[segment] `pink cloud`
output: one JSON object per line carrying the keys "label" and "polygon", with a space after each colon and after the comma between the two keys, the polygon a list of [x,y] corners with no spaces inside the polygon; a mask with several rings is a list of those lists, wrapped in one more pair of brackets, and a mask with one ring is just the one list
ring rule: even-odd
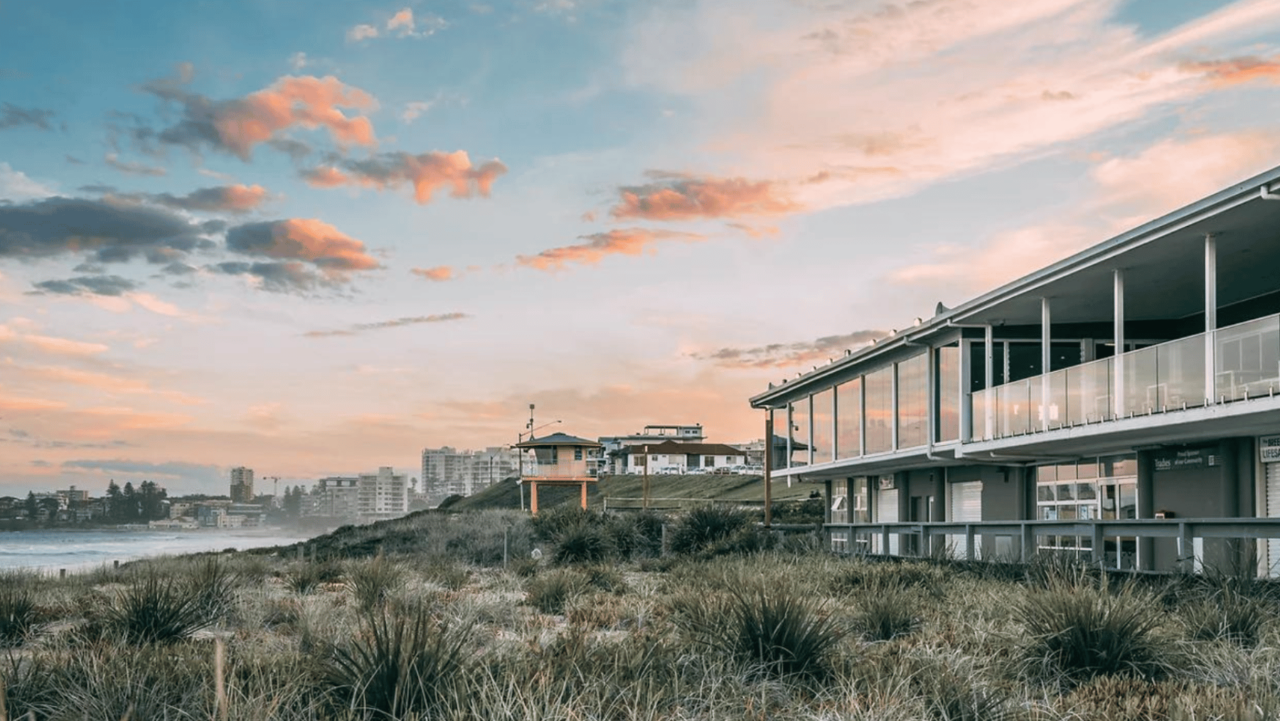
{"label": "pink cloud", "polygon": [[276,81],[271,87],[252,93],[244,98],[220,105],[214,113],[212,122],[219,136],[228,149],[246,160],[250,156],[253,146],[270,140],[283,130],[296,126],[312,129],[324,127],[340,145],[355,145],[370,146],[376,143],[373,127],[368,118],[361,116],[348,117],[340,108],[371,110],[377,105],[373,97],[364,91],[344,84],[335,77],[285,76]]}
{"label": "pink cloud", "polygon": [[1224,86],[1239,84],[1257,80],[1267,81],[1276,84],[1280,84],[1280,56],[1269,58],[1261,58],[1254,55],[1221,60],[1184,63],[1183,68],[1189,71],[1203,74],[1217,85]]}
{"label": "pink cloud", "polygon": [[640,219],[661,221],[688,220],[764,215],[779,215],[799,211],[801,206],[789,198],[779,185],[771,181],[751,181],[741,178],[698,178],[674,176],[655,183],[634,187],[625,187],[620,190],[620,202],[610,211],[614,219]]}
{"label": "pink cloud", "polygon": [[459,277],[453,268],[449,266],[437,266],[429,268],[412,268],[410,272],[431,281],[441,282],[453,280]]}
{"label": "pink cloud", "polygon": [[342,168],[324,167],[303,171],[303,177],[311,184],[318,187],[336,187],[342,185],[358,185],[382,190],[407,185],[413,186],[415,200],[420,204],[428,203],[440,188],[448,188],[453,198],[468,198],[476,195],[487,197],[490,193],[493,182],[507,171],[506,165],[495,159],[474,166],[466,151],[459,150],[451,153],[436,151],[414,155],[402,152],[381,154],[367,159],[343,161]]}
{"label": "pink cloud", "polygon": [[595,265],[607,256],[616,254],[637,256],[648,250],[652,251],[654,244],[667,241],[696,242],[705,240],[706,236],[692,233],[632,228],[581,236],[590,242],[547,249],[533,256],[517,256],[517,264],[538,270],[547,271],[559,270],[570,264]]}
{"label": "pink cloud", "polygon": [[248,224],[233,228],[227,234],[227,246],[233,251],[280,260],[308,261],[330,275],[341,275],[351,271],[371,270],[380,267],[378,261],[367,253],[364,243],[346,235],[330,224],[314,219],[293,218],[284,220]]}

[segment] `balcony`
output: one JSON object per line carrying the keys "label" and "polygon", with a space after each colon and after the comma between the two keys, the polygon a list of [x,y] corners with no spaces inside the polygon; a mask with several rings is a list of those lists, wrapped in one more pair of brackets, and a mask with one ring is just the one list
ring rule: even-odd
{"label": "balcony", "polygon": [[532,481],[578,480],[586,478],[594,478],[597,474],[597,468],[602,461],[598,459],[590,459],[575,461],[538,461],[526,459],[521,462],[521,480]]}
{"label": "balcony", "polygon": [[[1045,431],[1275,395],[1280,389],[1280,315],[1273,315],[1227,327],[998,386],[971,394],[972,439],[993,440]],[[1210,351],[1214,368],[1212,389],[1205,370]]]}

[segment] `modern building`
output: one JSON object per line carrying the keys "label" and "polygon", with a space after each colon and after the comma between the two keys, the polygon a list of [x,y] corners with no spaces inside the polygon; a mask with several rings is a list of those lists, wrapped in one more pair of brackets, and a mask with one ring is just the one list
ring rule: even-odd
{"label": "modern building", "polygon": [[230,496],[232,501],[238,503],[250,503],[254,498],[254,474],[253,469],[242,467],[234,467],[230,473]]}
{"label": "modern building", "polygon": [[724,444],[704,443],[683,443],[670,440],[652,445],[628,446],[627,466],[642,473],[647,466],[649,473],[712,473],[718,468],[742,467],[746,465],[746,451]]}
{"label": "modern building", "polygon": [[516,445],[521,454],[520,483],[530,485],[530,512],[536,516],[538,508],[538,490],[540,486],[576,486],[580,488],[581,507],[586,510],[588,485],[596,482],[601,461],[601,443],[563,433],[555,433],[546,437],[528,440]]}
{"label": "modern building", "polygon": [[512,449],[498,446],[486,448],[482,451],[460,450],[450,447],[424,449],[422,453],[422,469],[423,489],[428,505],[434,507],[451,495],[469,496],[501,481],[518,475],[518,453]]}
{"label": "modern building", "polygon": [[409,493],[407,478],[404,474],[395,474],[393,467],[380,467],[376,473],[358,475],[357,494],[357,513],[361,521],[370,521],[398,517],[408,513]]}
{"label": "modern building", "polygon": [[639,446],[660,444],[667,442],[690,443],[702,443],[706,438],[701,424],[687,425],[667,425],[651,424],[644,427],[640,432],[627,435],[599,437],[602,448],[602,457],[607,461],[602,470],[615,474],[641,472],[629,465],[630,458],[633,454],[629,449]]}
{"label": "modern building", "polygon": [[1111,567],[1148,569],[1253,567],[1273,575],[1280,561],[1279,531],[1280,497],[1280,277],[1280,174],[1278,167],[949,309],[940,305],[935,315],[801,376],[773,385],[750,401],[791,444],[776,476],[822,483],[827,487],[831,540],[838,549],[894,553],[924,552],[945,543],[964,556],[1025,556],[1038,550],[1083,555]]}
{"label": "modern building", "polygon": [[355,520],[358,515],[358,490],[359,478],[354,476],[336,477],[321,478],[308,495],[304,497],[301,512],[303,516],[332,518],[336,519]]}

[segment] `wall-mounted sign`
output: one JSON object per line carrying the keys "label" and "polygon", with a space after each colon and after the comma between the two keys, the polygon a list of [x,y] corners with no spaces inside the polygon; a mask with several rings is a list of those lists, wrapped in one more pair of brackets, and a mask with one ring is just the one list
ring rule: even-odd
{"label": "wall-mounted sign", "polygon": [[1260,459],[1262,463],[1276,462],[1280,462],[1280,436],[1264,436],[1259,438],[1259,449]]}
{"label": "wall-mounted sign", "polygon": [[1154,470],[1158,472],[1220,466],[1220,459],[1216,453],[1217,447],[1185,449],[1160,453],[1154,456]]}
{"label": "wall-mounted sign", "polygon": [[896,480],[894,475],[889,475],[879,476],[879,490],[890,490],[896,488]]}

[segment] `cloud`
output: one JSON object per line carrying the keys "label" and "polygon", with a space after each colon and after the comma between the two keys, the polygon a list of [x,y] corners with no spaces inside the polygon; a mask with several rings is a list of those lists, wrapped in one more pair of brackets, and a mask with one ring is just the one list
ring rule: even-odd
{"label": "cloud", "polygon": [[1245,56],[1230,59],[1184,63],[1183,68],[1190,72],[1203,74],[1217,85],[1226,86],[1244,83],[1257,80],[1267,81],[1273,84],[1280,84],[1280,56],[1269,58],[1261,58],[1254,56]]}
{"label": "cloud", "polygon": [[901,267],[889,273],[888,280],[900,284],[928,286],[940,293],[968,294],[994,288],[1234,183],[1267,170],[1280,150],[1280,133],[1272,131],[1243,131],[1234,133],[1163,139],[1131,155],[1098,156],[1088,174],[1090,185],[1085,198],[1068,211],[1026,226],[998,231],[972,247],[950,244],[933,247],[931,259]]}
{"label": "cloud", "polygon": [[55,194],[52,190],[28,177],[23,173],[13,169],[7,162],[0,162],[0,201],[20,201],[51,196]]}
{"label": "cloud", "polygon": [[18,343],[37,350],[47,355],[75,357],[86,357],[100,354],[110,350],[107,345],[99,343],[93,343],[64,338],[28,333],[0,324],[0,343]]}
{"label": "cloud", "polygon": [[310,266],[299,262],[250,262],[227,261],[208,266],[207,270],[218,274],[251,277],[262,289],[274,292],[305,292],[323,288],[331,288],[341,284],[342,280],[331,276],[324,276],[315,272]]}
{"label": "cloud", "polygon": [[405,8],[395,13],[387,23],[387,29],[404,33],[412,33],[415,25],[414,17],[412,9],[408,8]]}
{"label": "cloud", "polygon": [[436,266],[429,268],[412,268],[410,272],[428,280],[440,282],[457,279],[459,276],[451,266]]}
{"label": "cloud", "polygon": [[347,42],[352,43],[372,38],[378,37],[379,32],[377,27],[369,24],[358,24],[349,29],[346,34],[346,38]]}
{"label": "cloud", "polygon": [[306,53],[299,51],[290,56],[288,63],[293,70],[298,71],[302,69],[308,65],[308,59]]}
{"label": "cloud", "polygon": [[311,331],[304,334],[305,337],[316,338],[342,336],[351,336],[368,331],[422,324],[432,324],[462,320],[470,318],[469,314],[458,312],[443,313],[424,316],[404,317],[392,320],[370,323],[355,324],[346,329],[322,331]]}
{"label": "cloud", "polygon": [[730,368],[780,368],[813,364],[842,356],[845,350],[864,345],[886,336],[883,331],[861,330],[846,334],[822,337],[810,342],[776,343],[761,346],[742,348],[725,347],[712,352],[691,354],[693,358],[712,361],[718,366]]}
{"label": "cloud", "polygon": [[[1272,76],[1271,60],[1220,63],[1189,73],[1186,57],[1256,46],[1258,57],[1269,58],[1280,19],[1273,0],[1240,0],[1154,37],[1118,14],[1121,4],[1112,0],[992,0],[842,3],[701,0],[688,3],[651,5],[631,28],[621,64],[631,85],[685,101],[693,133],[681,147],[732,168],[734,176],[770,179],[788,200],[809,210],[869,203],[910,194],[937,183],[1058,153],[1072,143],[1105,131],[1172,114],[1229,83]],[[700,218],[685,193],[660,194],[651,212],[661,216],[669,198],[677,214]],[[645,192],[618,207],[623,216],[643,217]]]}
{"label": "cloud", "polygon": [[138,287],[135,282],[116,275],[95,275],[75,277],[63,280],[52,280],[40,282],[33,284],[40,294],[46,293],[61,295],[92,295],[119,296]]}
{"label": "cloud", "polygon": [[54,111],[35,108],[22,108],[7,102],[0,104],[0,130],[10,129],[22,126],[29,126],[46,131],[53,130],[49,120],[55,115]]}
{"label": "cloud", "polygon": [[105,201],[60,197],[52,197],[18,205],[0,205],[0,258],[34,259],[64,255],[83,254],[96,263],[126,262],[140,256],[152,263],[165,264],[196,250],[214,247],[214,243],[206,238],[207,233],[192,222],[168,210],[143,206],[113,204]]}
{"label": "cloud", "polygon": [[135,162],[121,161],[116,153],[109,153],[103,158],[108,166],[126,174],[135,175],[157,177],[167,175],[167,170],[159,166],[153,166]]}
{"label": "cloud", "polygon": [[621,229],[581,236],[587,243],[551,248],[532,256],[518,256],[516,262],[520,265],[544,271],[559,270],[570,264],[595,265],[607,256],[616,254],[637,256],[647,251],[654,252],[654,244],[662,242],[699,242],[705,240],[707,236],[691,233],[637,228]]}
{"label": "cloud", "polygon": [[0,389],[0,411],[45,411],[65,408],[67,404],[61,401],[29,397],[8,396]]}
{"label": "cloud", "polygon": [[401,119],[405,124],[409,124],[433,107],[435,101],[414,101],[406,104],[401,114]]}
{"label": "cloud", "polygon": [[368,118],[358,114],[349,116],[342,109],[346,108],[361,112],[377,109],[376,100],[363,90],[345,84],[334,77],[284,76],[268,87],[237,99],[218,101],[184,90],[191,76],[180,72],[178,77],[150,81],[143,86],[144,90],[162,99],[182,106],[183,120],[158,133],[148,130],[135,131],[142,141],[181,146],[194,150],[208,148],[233,154],[246,161],[250,160],[254,146],[280,139],[278,135],[291,128],[325,129],[340,147],[355,145],[372,146],[376,143],[373,127]]}
{"label": "cloud", "polygon": [[801,209],[778,185],[770,181],[751,181],[741,178],[697,178],[665,174],[659,182],[620,189],[621,200],[610,212],[615,219],[638,219],[662,221],[707,219],[765,215],[778,215],[795,212]]}
{"label": "cloud", "polygon": [[255,255],[281,260],[305,260],[328,273],[341,274],[353,271],[371,270],[380,267],[376,259],[366,253],[364,243],[342,233],[333,226],[318,220],[295,218],[291,219],[245,224],[231,228],[227,233],[226,243],[229,250],[246,255]]}
{"label": "cloud", "polygon": [[94,472],[102,476],[119,476],[126,479],[155,480],[161,484],[180,482],[190,484],[206,490],[218,489],[228,483],[221,468],[216,465],[173,461],[161,463],[123,459],[78,459],[65,461],[61,465],[63,469],[75,469]]}
{"label": "cloud", "polygon": [[259,185],[247,186],[240,184],[201,188],[182,196],[175,196],[169,193],[151,194],[142,193],[132,194],[121,194],[105,188],[94,188],[94,190],[105,190],[110,201],[145,202],[179,210],[241,214],[255,210],[268,196],[266,189]]}
{"label": "cloud", "polygon": [[414,155],[405,152],[383,153],[364,159],[339,160],[341,168],[326,166],[303,171],[302,176],[312,185],[318,187],[335,187],[343,185],[359,185],[383,190],[408,184],[413,187],[415,200],[420,204],[428,203],[437,190],[448,187],[453,198],[468,198],[477,195],[487,197],[495,180],[508,170],[497,158],[474,167],[466,151],[459,150],[451,153],[436,151]]}

